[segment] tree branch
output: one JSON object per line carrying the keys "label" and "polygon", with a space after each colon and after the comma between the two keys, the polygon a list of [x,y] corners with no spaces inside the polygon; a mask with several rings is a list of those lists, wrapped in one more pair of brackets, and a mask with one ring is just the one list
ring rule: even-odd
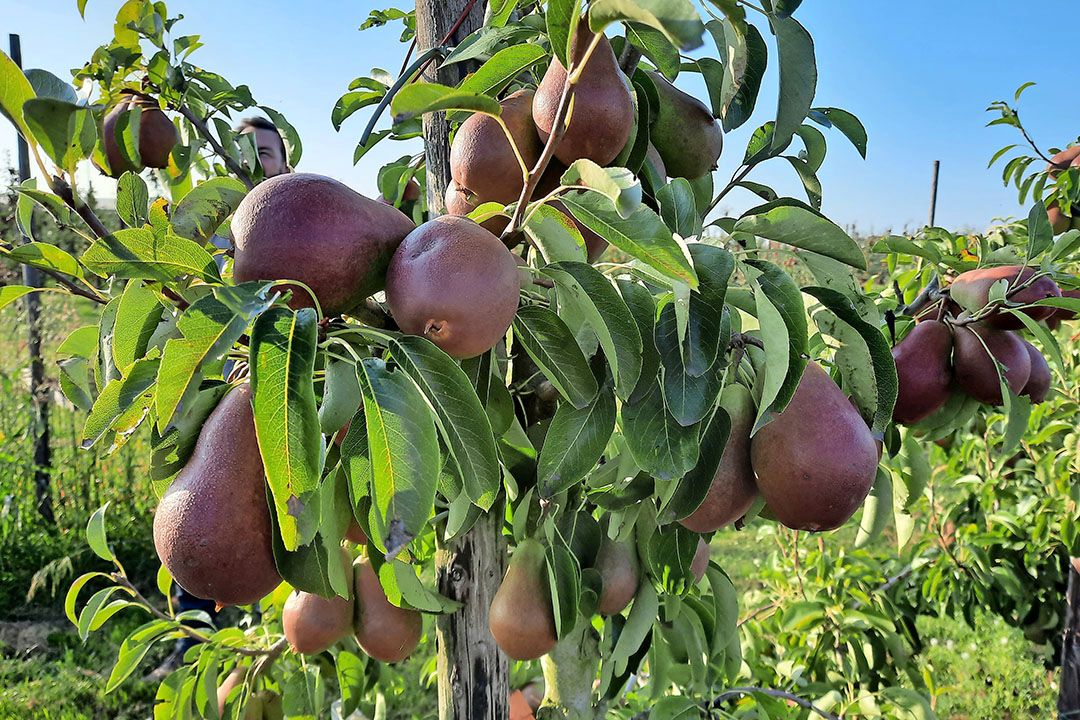
{"label": "tree branch", "polygon": [[185,105],[179,104],[173,108],[189,121],[199,133],[211,146],[216,154],[220,157],[231,172],[236,175],[249,191],[255,186],[247,172],[234,160],[228,155],[223,147],[212,134],[204,121]]}
{"label": "tree branch", "polygon": [[718,709],[721,704],[726,701],[742,695],[753,694],[762,694],[781,699],[787,700],[828,720],[840,720],[839,717],[817,707],[810,701],[785,691],[767,688],[749,687],[735,687],[728,690],[715,697],[709,704],[709,709]]}
{"label": "tree branch", "polygon": [[[160,619],[175,623],[178,629],[190,638],[199,642],[213,643],[212,639],[205,634],[191,628],[155,607],[138,590],[123,573],[111,573],[110,578],[123,588],[153,615]],[[269,648],[237,647],[220,644],[219,645],[237,654],[248,657],[271,657],[276,659],[284,650],[289,643],[283,638]]]}
{"label": "tree branch", "polygon": [[47,176],[50,190],[62,200],[84,220],[97,238],[104,238],[110,234],[108,230],[90,207],[83,202],[76,200],[72,187],[62,176]]}
{"label": "tree branch", "polygon": [[442,43],[438,46],[431,48],[420,55],[415,62],[400,74],[396,81],[387,91],[376,107],[359,140],[359,145],[366,145],[377,124],[383,113],[399,90],[413,77],[419,77],[420,73],[430,62],[434,57],[442,55],[447,50]]}

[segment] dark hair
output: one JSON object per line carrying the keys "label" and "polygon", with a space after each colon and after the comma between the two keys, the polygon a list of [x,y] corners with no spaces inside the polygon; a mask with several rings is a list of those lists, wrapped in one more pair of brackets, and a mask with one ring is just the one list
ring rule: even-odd
{"label": "dark hair", "polygon": [[264,117],[256,116],[241,119],[237,125],[233,128],[234,132],[240,133],[246,128],[252,128],[268,130],[275,132],[280,148],[283,160],[287,161],[288,155],[282,136],[275,125]]}

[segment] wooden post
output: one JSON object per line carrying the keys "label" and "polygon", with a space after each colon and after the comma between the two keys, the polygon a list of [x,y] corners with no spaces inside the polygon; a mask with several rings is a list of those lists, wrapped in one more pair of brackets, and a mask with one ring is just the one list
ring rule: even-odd
{"label": "wooden post", "polygon": [[[39,514],[49,523],[54,523],[50,477],[51,469],[51,454],[49,428],[49,397],[41,351],[40,293],[29,293],[24,300],[28,329],[28,349],[30,360],[30,372],[29,387],[32,401],[34,450],[33,459],[35,494]],[[25,140],[20,134],[17,138],[18,168],[19,181],[22,182],[30,178],[29,150]],[[24,264],[22,268],[24,285],[32,287],[42,287],[42,273],[37,269]],[[20,35],[9,34],[10,57],[18,67],[22,67]],[[24,242],[29,242],[29,238],[23,238]]]}
{"label": "wooden post", "polygon": [[[503,509],[500,502],[491,511],[481,517],[473,528],[460,539],[439,547],[436,558],[437,585],[440,593],[463,603],[463,608],[455,614],[439,616],[436,624],[439,720],[505,720],[508,716],[508,663],[491,636],[487,624],[488,609],[505,571],[506,549],[502,534]],[[417,50],[423,52],[442,43],[453,45],[482,26],[486,2],[474,0],[416,0]],[[424,117],[428,200],[431,216],[445,212],[444,194],[450,179],[449,158],[449,125],[443,112]],[[443,67],[434,62],[425,73],[424,80],[456,86],[469,68],[460,64]]]}
{"label": "wooden post", "polygon": [[933,163],[931,190],[931,198],[929,214],[929,226],[934,228],[936,217],[936,210],[938,191],[938,185],[940,169],[940,161],[936,159]]}
{"label": "wooden post", "polygon": [[1061,661],[1061,669],[1058,711],[1060,720],[1077,720],[1080,716],[1080,575],[1077,571],[1080,559],[1073,559],[1068,570],[1068,581]]}

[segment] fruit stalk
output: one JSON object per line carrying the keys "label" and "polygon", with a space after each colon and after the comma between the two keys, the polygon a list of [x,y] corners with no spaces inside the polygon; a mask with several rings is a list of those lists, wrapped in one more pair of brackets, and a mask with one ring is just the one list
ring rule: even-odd
{"label": "fruit stalk", "polygon": [[599,716],[592,704],[592,682],[596,675],[600,659],[597,634],[587,619],[579,617],[575,628],[557,644],[555,648],[541,659],[546,689],[542,706],[556,709],[554,716],[567,720],[592,720]]}
{"label": "fruit stalk", "polygon": [[552,127],[551,133],[535,165],[527,175],[525,184],[511,220],[501,237],[505,243],[520,229],[528,205],[539,183],[568,127],[567,113],[583,68],[585,67],[596,48],[604,37],[603,33],[597,33],[577,65],[569,68],[560,101]]}

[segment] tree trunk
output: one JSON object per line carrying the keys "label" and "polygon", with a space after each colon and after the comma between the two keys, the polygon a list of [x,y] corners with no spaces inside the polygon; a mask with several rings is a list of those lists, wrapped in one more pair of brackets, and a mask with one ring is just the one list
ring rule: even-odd
{"label": "tree trunk", "polygon": [[1068,574],[1068,585],[1061,662],[1060,690],[1058,704],[1059,718],[1074,720],[1080,717],[1080,576],[1074,563],[1070,563]]}
{"label": "tree trunk", "polygon": [[[423,52],[441,43],[455,45],[483,25],[484,12],[487,4],[485,0],[416,0],[417,50]],[[423,120],[426,160],[428,206],[433,217],[445,212],[444,194],[450,179],[449,156],[449,125],[443,112],[426,115]],[[463,78],[469,68],[467,63],[459,63],[445,67],[434,61],[423,74],[424,81],[456,86]],[[459,25],[459,20],[466,9],[469,13]],[[456,25],[458,29],[446,40],[446,37]]]}
{"label": "tree trunk", "polygon": [[[24,300],[27,316],[30,369],[29,387],[31,396],[33,418],[31,435],[34,443],[33,460],[33,473],[38,512],[49,524],[54,522],[50,479],[51,457],[49,430],[49,393],[45,378],[44,364],[41,351],[40,293],[29,293]],[[29,152],[26,140],[19,135],[17,140],[19,181],[24,181],[30,178]],[[37,269],[25,264],[22,269],[24,285],[31,287],[43,287],[42,273]],[[22,67],[20,36],[16,34],[9,34],[10,57],[18,67]],[[29,238],[23,238],[24,242],[29,242]]]}
{"label": "tree trunk", "polygon": [[[488,609],[505,571],[506,553],[502,533],[502,504],[498,502],[491,512],[481,517],[473,528],[461,538],[439,548],[436,559],[437,582],[440,593],[463,603],[462,611],[438,617],[436,626],[439,714],[440,720],[505,720],[508,716],[508,664],[490,634],[487,623]],[[416,0],[417,48],[420,53],[440,44],[454,45],[482,25],[486,2],[474,0]],[[450,179],[449,156],[449,126],[443,112],[424,117],[428,203],[432,217],[445,212],[444,193]],[[455,86],[469,69],[465,63],[442,68],[435,62],[424,73],[425,80]]]}

